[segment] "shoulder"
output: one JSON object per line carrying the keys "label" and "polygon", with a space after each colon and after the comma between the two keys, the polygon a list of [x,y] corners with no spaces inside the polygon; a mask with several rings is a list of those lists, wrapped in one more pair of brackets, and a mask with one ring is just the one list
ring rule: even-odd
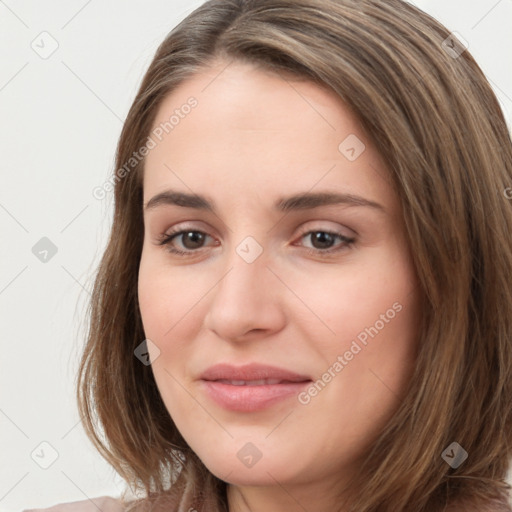
{"label": "shoulder", "polygon": [[99,509],[103,512],[124,512],[124,508],[120,500],[115,499],[111,497],[103,496],[79,501],[69,502],[57,504],[47,508],[26,509],[21,512],[98,512]]}

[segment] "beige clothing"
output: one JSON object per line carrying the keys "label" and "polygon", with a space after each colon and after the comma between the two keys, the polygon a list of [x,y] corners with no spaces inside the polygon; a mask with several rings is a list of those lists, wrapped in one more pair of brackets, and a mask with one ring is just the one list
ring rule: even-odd
{"label": "beige clothing", "polygon": [[48,508],[26,509],[21,512],[123,512],[123,508],[119,500],[105,496],[83,500],[58,504],[57,504]]}

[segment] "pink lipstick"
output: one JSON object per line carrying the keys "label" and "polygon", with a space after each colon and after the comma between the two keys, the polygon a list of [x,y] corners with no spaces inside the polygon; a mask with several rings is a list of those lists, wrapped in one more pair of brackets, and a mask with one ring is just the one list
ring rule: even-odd
{"label": "pink lipstick", "polygon": [[225,409],[242,412],[251,412],[263,410],[285,399],[296,395],[311,382],[311,378],[282,368],[253,363],[238,367],[227,364],[219,364],[211,367],[201,374],[200,379],[208,396]]}

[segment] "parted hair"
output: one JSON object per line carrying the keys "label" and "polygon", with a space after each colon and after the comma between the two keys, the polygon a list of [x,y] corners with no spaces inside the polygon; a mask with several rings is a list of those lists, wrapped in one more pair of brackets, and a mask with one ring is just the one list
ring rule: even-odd
{"label": "parted hair", "polygon": [[[120,169],[147,140],[163,99],[189,78],[217,61],[251,63],[268,72],[310,81],[333,90],[354,113],[387,166],[389,179],[398,193],[408,241],[424,299],[415,365],[405,398],[366,454],[351,483],[355,497],[338,509],[362,512],[439,512],[463,504],[462,510],[510,511],[506,477],[512,453],[512,142],[500,105],[487,80],[470,53],[447,28],[421,10],[400,0],[209,0],[190,14],[169,33],[156,51],[125,120],[116,153],[116,169]],[[137,297],[138,270],[144,237],[142,192],[144,165],[144,158],[128,173],[115,176],[114,215],[108,243],[94,277],[94,287],[88,310],[87,338],[77,378],[78,405],[86,432],[101,454],[141,497],[126,504],[133,510],[168,510],[227,511],[226,483],[211,473],[180,435],[161,398],[151,370],[134,356],[134,350],[145,338]],[[469,454],[466,460],[454,469],[440,455],[455,441]]]}

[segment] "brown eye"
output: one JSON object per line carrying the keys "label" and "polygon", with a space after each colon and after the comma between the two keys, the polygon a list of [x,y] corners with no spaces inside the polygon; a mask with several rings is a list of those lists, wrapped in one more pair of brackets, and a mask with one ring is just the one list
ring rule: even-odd
{"label": "brown eye", "polygon": [[[301,235],[301,239],[310,239],[311,247],[306,246],[305,248],[308,253],[315,255],[329,257],[327,256],[332,256],[336,253],[341,252],[350,248],[356,240],[355,238],[350,238],[340,233],[322,230],[311,230]],[[338,239],[341,243],[335,244]]]}
{"label": "brown eye", "polygon": [[[167,250],[172,253],[183,255],[190,253],[196,252],[200,249],[202,249],[206,239],[209,235],[197,230],[189,230],[185,229],[168,234],[164,234],[159,244],[167,246]],[[175,239],[181,243],[176,247],[175,244]]]}
{"label": "brown eye", "polygon": [[335,235],[328,232],[316,231],[317,232],[312,232],[307,236],[311,236],[312,245],[317,249],[329,249],[335,242]]}
{"label": "brown eye", "polygon": [[181,237],[181,241],[183,245],[186,249],[192,249],[190,250],[196,249],[201,247],[204,242],[205,238],[205,234],[201,232],[197,231],[185,231],[178,234],[172,238],[178,237],[177,238]]}

